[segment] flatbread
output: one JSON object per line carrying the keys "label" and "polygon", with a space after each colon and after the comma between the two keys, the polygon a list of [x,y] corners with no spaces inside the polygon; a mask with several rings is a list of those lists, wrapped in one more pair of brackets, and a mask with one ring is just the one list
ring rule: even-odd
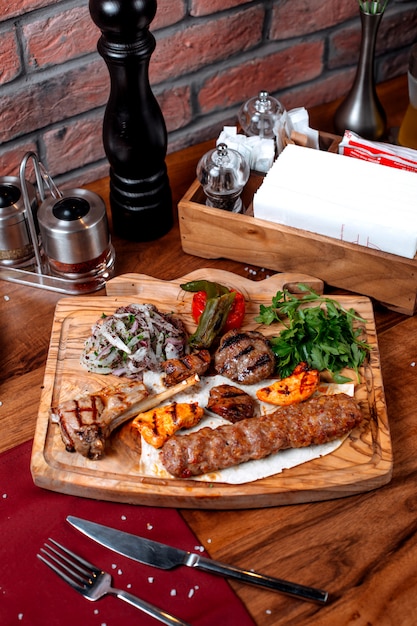
{"label": "flatbread", "polygon": [[[243,484],[281,473],[284,469],[288,469],[331,453],[341,446],[346,436],[325,444],[312,446],[305,448],[289,449],[277,452],[263,459],[250,461],[219,471],[190,478],[192,480],[233,484]],[[219,375],[209,377],[203,377],[199,383],[193,387],[176,395],[175,402],[198,402],[203,408],[207,406],[210,391],[212,387],[224,384],[230,384],[231,380]],[[160,451],[147,444],[142,437],[141,446],[140,472],[148,476],[166,479],[173,479],[162,464],[160,458]],[[233,385],[239,387],[250,395],[255,398],[259,409],[259,414],[270,413],[276,408],[272,405],[260,402],[256,397],[256,390],[273,382],[273,380],[264,380],[254,385],[238,385],[233,381]],[[196,427],[177,432],[178,436],[195,431],[203,427],[215,428],[223,424],[231,424],[227,420],[206,411],[206,415]],[[340,385],[332,383],[322,383],[316,393],[327,394],[344,393],[352,397],[354,396],[354,383],[348,383]],[[153,373],[148,373],[144,379],[145,385],[156,393],[163,385],[161,378]]]}

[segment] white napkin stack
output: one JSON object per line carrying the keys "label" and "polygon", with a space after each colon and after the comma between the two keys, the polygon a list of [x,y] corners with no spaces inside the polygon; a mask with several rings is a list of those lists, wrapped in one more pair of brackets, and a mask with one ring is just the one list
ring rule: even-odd
{"label": "white napkin stack", "polygon": [[417,250],[417,175],[411,172],[384,166],[324,151],[310,149],[294,145],[288,145],[272,166],[254,197],[253,205],[255,217],[338,239],[409,258],[414,258]]}
{"label": "white napkin stack", "polygon": [[216,146],[223,142],[230,149],[236,150],[245,158],[251,170],[264,173],[268,171],[274,162],[275,154],[275,144],[273,139],[266,138],[262,138],[258,136],[247,136],[242,134],[238,134],[237,127],[233,127],[225,126],[216,141]]}

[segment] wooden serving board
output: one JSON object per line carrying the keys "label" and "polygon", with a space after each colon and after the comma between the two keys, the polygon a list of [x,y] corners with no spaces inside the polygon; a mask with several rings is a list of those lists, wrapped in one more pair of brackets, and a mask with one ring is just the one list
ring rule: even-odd
{"label": "wooden serving board", "polygon": [[296,292],[297,283],[305,283],[322,293],[323,284],[320,280],[301,274],[278,274],[257,283],[224,271],[206,269],[196,271],[170,282],[162,281],[145,275],[129,274],[108,281],[107,296],[69,297],[59,300],[55,313],[31,460],[31,470],[35,484],[46,489],[79,496],[105,500],[155,506],[170,506],[183,508],[232,509],[267,507],[337,498],[378,488],[390,481],[392,470],[392,451],[372,305],[367,297],[342,296],[337,299],[346,307],[353,307],[366,321],[367,342],[372,346],[369,362],[362,369],[360,382],[354,392],[364,414],[363,424],[351,434],[335,452],[270,477],[241,485],[199,482],[191,480],[161,479],[141,475],[138,467],[139,453],[122,434],[127,431],[123,427],[112,435],[106,454],[100,461],[91,461],[78,454],[66,452],[57,425],[50,422],[50,407],[83,391],[92,391],[121,380],[114,377],[89,373],[79,363],[81,351],[93,325],[103,313],[111,314],[120,306],[134,302],[153,303],[162,311],[179,313],[190,332],[195,328],[190,313],[191,294],[180,289],[180,283],[203,277],[240,290],[248,300],[244,328],[261,330],[265,335],[277,334],[277,327],[262,327],[254,321],[261,303],[269,305],[274,294],[284,287]]}

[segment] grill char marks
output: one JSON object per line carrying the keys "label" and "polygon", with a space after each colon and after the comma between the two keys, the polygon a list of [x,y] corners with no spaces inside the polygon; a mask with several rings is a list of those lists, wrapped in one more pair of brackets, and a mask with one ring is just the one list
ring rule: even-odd
{"label": "grill char marks", "polygon": [[71,452],[76,450],[84,456],[91,458],[97,458],[102,455],[104,447],[104,440],[102,430],[98,421],[104,409],[104,404],[101,398],[97,396],[92,395],[69,401],[59,406],[59,411],[61,431],[61,435],[67,450]]}
{"label": "grill char marks", "polygon": [[216,372],[234,381],[244,384],[253,384],[271,376],[275,368],[275,357],[273,353],[268,340],[260,333],[256,331],[249,331],[243,332],[233,329],[225,334],[221,339],[220,345],[214,356],[214,364]]}
{"label": "grill char marks", "polygon": [[75,451],[88,458],[96,460],[103,456],[106,442],[112,431],[123,422],[131,407],[146,398],[148,394],[143,383],[138,381],[128,381],[117,387],[108,387],[94,393],[88,394],[63,402],[51,409],[52,416],[59,421],[61,436],[67,451],[71,452]]}
{"label": "grill char marks", "polygon": [[208,350],[201,350],[177,359],[171,359],[167,360],[162,363],[162,368],[165,373],[165,386],[170,387],[184,380],[194,373],[200,376],[206,372],[210,365],[211,360],[211,356]]}
{"label": "grill char marks", "polygon": [[189,403],[178,403],[174,402],[169,405],[164,405],[138,415],[132,422],[132,428],[138,432],[144,439],[149,444],[156,448],[160,448],[166,441],[170,437],[181,428],[190,428],[198,423],[202,418],[204,414],[204,409],[199,406],[197,402]]}
{"label": "grill char marks", "polygon": [[207,405],[207,409],[233,423],[245,419],[253,417],[255,409],[255,401],[251,396],[239,388],[230,385],[224,384],[211,388]]}

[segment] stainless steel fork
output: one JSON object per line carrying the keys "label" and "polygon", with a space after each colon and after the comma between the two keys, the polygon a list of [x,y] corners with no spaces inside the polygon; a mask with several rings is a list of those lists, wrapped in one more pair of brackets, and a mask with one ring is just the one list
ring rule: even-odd
{"label": "stainless steel fork", "polygon": [[49,567],[73,588],[91,601],[96,601],[106,595],[113,595],[139,609],[168,626],[189,626],[187,623],[159,608],[123,590],[113,588],[111,575],[90,563],[49,537],[50,546],[46,542],[37,557]]}

